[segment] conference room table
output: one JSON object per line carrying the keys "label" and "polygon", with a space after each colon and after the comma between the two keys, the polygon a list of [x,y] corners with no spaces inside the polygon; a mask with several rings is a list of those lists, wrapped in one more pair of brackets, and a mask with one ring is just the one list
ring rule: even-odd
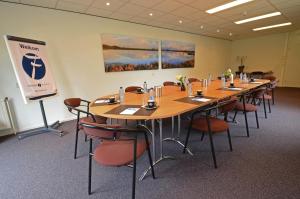
{"label": "conference room table", "polygon": [[[122,104],[118,103],[114,104],[107,104],[106,100],[111,96],[115,96],[115,94],[100,97],[92,102],[90,105],[90,112],[95,115],[106,117],[111,119],[124,120],[132,120],[142,122],[151,121],[152,149],[152,154],[154,162],[154,166],[164,159],[173,159],[173,157],[165,155],[163,151],[163,141],[174,141],[184,147],[183,143],[179,140],[180,130],[180,115],[197,109],[198,110],[209,106],[232,96],[241,96],[245,107],[245,100],[244,95],[252,90],[265,85],[269,83],[269,80],[257,79],[253,82],[242,82],[238,79],[234,79],[234,88],[230,88],[228,81],[225,87],[222,86],[221,80],[213,80],[210,85],[203,87],[201,82],[196,82],[192,83],[192,90],[194,95],[197,90],[202,90],[203,96],[204,97],[198,98],[194,96],[188,96],[188,91],[181,91],[180,86],[163,86],[161,96],[156,98],[157,108],[153,110],[148,110],[142,107],[148,94],[140,94],[136,92],[126,92],[124,101]],[[172,118],[172,132],[171,137],[165,138],[163,136],[163,119],[167,118]],[[157,121],[159,125],[159,158],[156,157],[156,153],[157,147],[155,143],[156,136],[155,133],[155,124]],[[174,137],[174,119],[176,116],[178,120],[177,125],[178,134]],[[137,111],[133,114],[124,114],[124,111],[132,108],[136,108]],[[140,178],[141,181],[151,169],[149,168],[144,172]],[[188,148],[187,152],[191,155],[194,155]],[[248,125],[247,121],[246,112],[244,111],[246,121],[246,125]],[[247,133],[249,136],[248,127],[247,129]]]}

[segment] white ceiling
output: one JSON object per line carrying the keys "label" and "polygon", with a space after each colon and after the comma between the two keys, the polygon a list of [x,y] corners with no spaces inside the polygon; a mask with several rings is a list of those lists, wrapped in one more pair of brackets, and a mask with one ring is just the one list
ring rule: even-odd
{"label": "white ceiling", "polygon": [[[44,7],[61,10],[77,12],[97,16],[132,22],[164,28],[204,35],[220,38],[232,40],[270,34],[284,32],[295,30],[300,28],[300,0],[257,0],[226,10],[213,14],[207,14],[205,10],[212,8],[233,0],[6,0],[6,1]],[[236,21],[276,11],[280,11],[283,15],[239,25],[233,23]],[[281,23],[292,22],[291,26],[277,28],[255,32],[251,30],[254,28]],[[153,12],[153,17],[148,14]],[[109,7],[105,4],[109,2]],[[178,23],[181,19],[182,23]],[[228,35],[232,32],[232,36]]]}

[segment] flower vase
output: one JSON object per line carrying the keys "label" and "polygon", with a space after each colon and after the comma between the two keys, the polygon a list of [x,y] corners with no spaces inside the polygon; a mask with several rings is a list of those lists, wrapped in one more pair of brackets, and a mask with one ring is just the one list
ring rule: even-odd
{"label": "flower vase", "polygon": [[184,84],[182,82],[181,87],[181,91],[185,91],[186,89]]}

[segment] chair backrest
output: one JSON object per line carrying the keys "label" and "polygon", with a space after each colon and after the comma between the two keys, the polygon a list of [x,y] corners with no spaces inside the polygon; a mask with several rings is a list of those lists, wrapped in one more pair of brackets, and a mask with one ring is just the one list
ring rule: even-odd
{"label": "chair backrest", "polygon": [[263,79],[266,79],[271,81],[272,82],[276,80],[277,78],[275,76],[269,75],[268,76],[264,76]]}
{"label": "chair backrest", "polygon": [[266,92],[266,88],[264,87],[260,87],[262,88],[255,89],[252,93],[253,98],[259,98],[263,97],[263,96]]}
{"label": "chair backrest", "polygon": [[[119,125],[115,125],[101,124],[93,122],[84,121],[79,124],[82,126],[85,133],[86,134],[92,138],[105,139],[121,139],[128,140],[129,137],[130,139],[130,133],[139,133],[137,132],[151,133],[151,131],[144,125],[138,125],[137,128],[126,128],[122,127]],[[127,133],[126,136],[121,136],[122,133]]]}
{"label": "chair backrest", "polygon": [[165,81],[164,83],[163,81],[163,86],[175,86],[178,85],[174,82],[170,81]]}
{"label": "chair backrest", "polygon": [[200,82],[200,80],[196,78],[188,78],[188,82],[191,83],[196,82]]}
{"label": "chair backrest", "polygon": [[121,127],[119,125],[115,125],[101,124],[94,122],[82,121],[80,124],[83,128],[85,134],[89,136],[90,138],[105,139],[116,139],[120,137],[120,131],[122,131]]}
{"label": "chair backrest", "polygon": [[64,104],[67,106],[74,107],[74,108],[80,106],[81,102],[81,99],[79,98],[69,98],[64,100]]}
{"label": "chair backrest", "polygon": [[218,106],[218,109],[220,113],[227,114],[229,112],[233,111],[235,109],[238,99],[234,97],[232,98],[228,98],[230,99],[220,101],[217,106]]}
{"label": "chair backrest", "polygon": [[[69,98],[64,100],[64,103],[67,107],[70,113],[77,115],[77,120],[79,120],[80,114],[81,113],[87,114],[85,115],[87,116],[91,116],[93,118],[94,122],[95,120],[94,116],[90,113],[89,112],[89,106],[90,102],[86,100],[84,100],[80,98]],[[86,107],[83,109],[78,107]]]}
{"label": "chair backrest", "polygon": [[137,91],[138,88],[143,89],[141,87],[137,86],[128,86],[130,87],[126,87],[125,92],[133,92]]}

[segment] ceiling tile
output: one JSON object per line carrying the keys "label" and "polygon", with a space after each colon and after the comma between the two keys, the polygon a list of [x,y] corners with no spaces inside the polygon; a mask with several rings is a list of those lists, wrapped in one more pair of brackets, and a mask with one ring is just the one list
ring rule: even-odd
{"label": "ceiling tile", "polygon": [[188,4],[196,0],[176,0],[176,1],[181,3]]}
{"label": "ceiling tile", "polygon": [[141,6],[139,6],[135,4],[128,3],[124,5],[117,10],[117,12],[119,12],[125,14],[134,15],[132,16],[137,15],[146,11],[146,8],[145,8]]}
{"label": "ceiling tile", "polygon": [[[125,1],[115,0],[95,0],[91,5],[91,7],[96,8],[98,8],[106,10],[115,11],[120,8],[120,7],[126,3]],[[108,7],[106,4],[108,1],[110,4]]]}
{"label": "ceiling tile", "polygon": [[[144,12],[140,13],[137,15],[135,16],[137,17],[148,18],[150,20],[156,19],[158,17],[162,17],[160,16],[167,14],[165,13],[151,9],[145,9]],[[152,16],[150,14],[151,12]]]}
{"label": "ceiling tile", "polygon": [[62,0],[66,2],[79,4],[86,5],[91,5],[91,3],[95,0]]}
{"label": "ceiling tile", "polygon": [[41,7],[55,8],[55,6],[58,1],[59,0],[21,0],[21,3],[32,5],[43,6]]}
{"label": "ceiling tile", "polygon": [[72,11],[77,12],[84,12],[86,9],[87,11],[88,5],[85,5],[72,2],[68,1],[59,1],[56,6],[57,9]]}
{"label": "ceiling tile", "polygon": [[187,18],[192,19],[194,18],[192,16],[197,12],[198,12],[198,10],[194,8],[187,6],[183,6],[181,7],[176,9],[171,12],[171,14],[178,16]]}
{"label": "ceiling tile", "polygon": [[141,6],[144,7],[150,8],[160,3],[162,0],[130,0],[130,3],[136,4]]}
{"label": "ceiling tile", "polygon": [[173,0],[164,0],[160,2],[160,3],[153,7],[153,9],[165,12],[170,12],[178,8],[183,6],[183,4]]}

